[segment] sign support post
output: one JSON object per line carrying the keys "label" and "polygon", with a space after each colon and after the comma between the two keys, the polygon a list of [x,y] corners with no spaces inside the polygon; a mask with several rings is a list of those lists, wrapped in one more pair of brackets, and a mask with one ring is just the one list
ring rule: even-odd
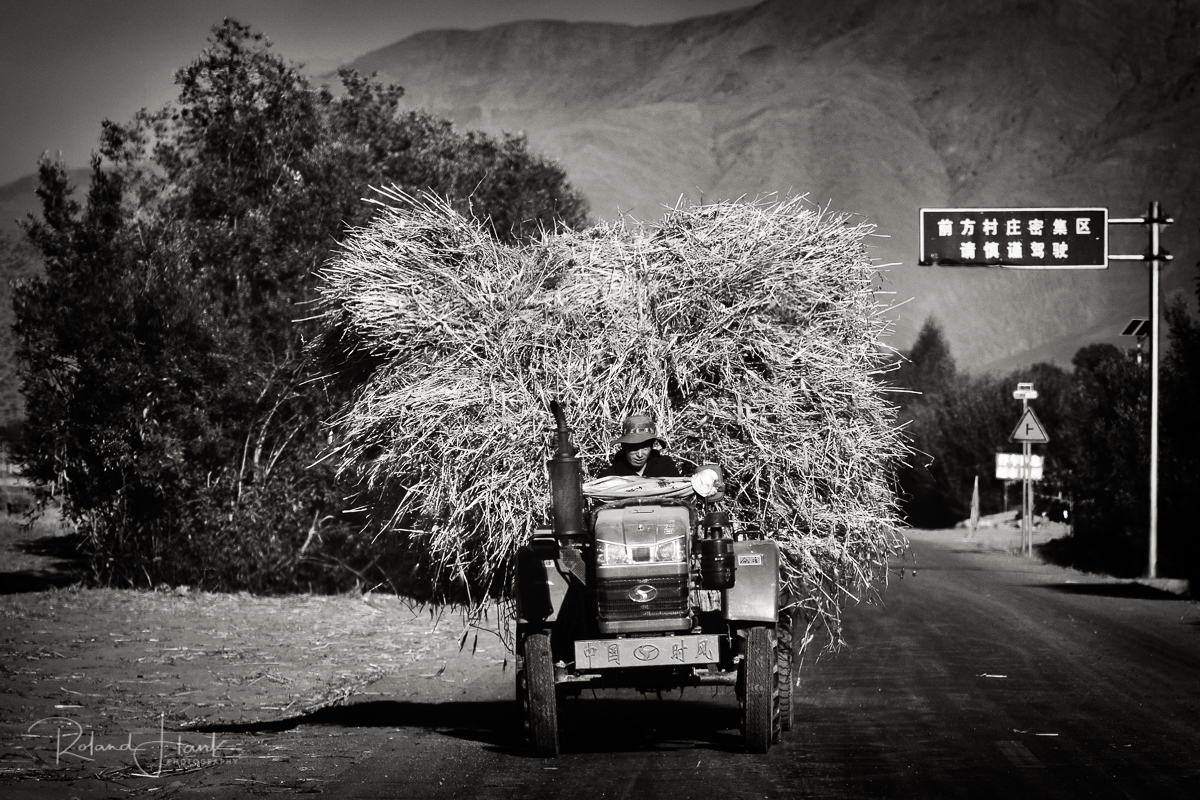
{"label": "sign support post", "polygon": [[[1023,482],[1023,530],[1022,553],[1027,557],[1031,555],[1032,526],[1032,514],[1031,481],[1027,476]],[[1022,445],[1025,470],[1031,470],[1031,444],[1026,442]]]}
{"label": "sign support post", "polygon": [[1044,429],[1028,404],[1030,399],[1036,399],[1038,394],[1031,383],[1018,383],[1017,390],[1013,392],[1014,398],[1022,401],[1022,415],[1010,437],[1010,441],[1019,441],[1022,445],[1022,502],[1021,553],[1027,557],[1032,557],[1033,511],[1034,505],[1032,485],[1033,477],[1033,460],[1031,450],[1031,443],[1045,443],[1049,441]]}

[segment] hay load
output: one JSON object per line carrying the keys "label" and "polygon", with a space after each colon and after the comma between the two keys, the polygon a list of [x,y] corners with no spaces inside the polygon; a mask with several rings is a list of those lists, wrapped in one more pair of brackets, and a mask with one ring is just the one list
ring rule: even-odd
{"label": "hay load", "polygon": [[875,375],[893,359],[880,341],[888,327],[874,293],[877,274],[864,249],[871,226],[815,209],[800,197],[771,203],[725,203],[675,208],[654,226],[625,220],[552,236],[516,249],[496,244],[479,223],[465,219],[437,199],[382,192],[387,202],[371,225],[352,232],[323,272],[324,364],[353,387],[353,399],[335,422],[338,437],[332,457],[369,487],[379,529],[405,538],[434,597],[476,604],[506,592],[514,551],[546,517],[548,485],[544,467],[548,400],[563,398],[581,455],[595,473],[610,453],[623,416],[649,410],[682,466],[715,461],[725,467],[731,516],[740,527],[755,526],[780,544],[787,588],[812,621],[827,623],[832,642],[839,642],[841,605],[887,576],[887,561],[905,546],[896,526],[891,474],[905,448]]}

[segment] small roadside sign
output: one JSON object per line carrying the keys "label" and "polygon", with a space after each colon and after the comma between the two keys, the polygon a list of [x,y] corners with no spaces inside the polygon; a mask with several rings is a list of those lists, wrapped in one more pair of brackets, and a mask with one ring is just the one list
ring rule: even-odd
{"label": "small roadside sign", "polygon": [[1036,416],[1032,408],[1026,408],[1019,421],[1009,438],[1009,441],[1025,443],[1048,443],[1049,439],[1044,428]]}
{"label": "small roadside sign", "polygon": [[1033,389],[1033,383],[1018,383],[1017,389],[1013,393],[1014,399],[1023,400],[1029,400],[1036,399],[1038,395],[1037,391]]}
{"label": "small roadside sign", "polygon": [[1029,460],[1029,468],[1026,469],[1025,458],[1024,454],[996,453],[996,478],[1004,480],[1042,480],[1044,467],[1044,456],[1030,455]]}
{"label": "small roadside sign", "polygon": [[920,245],[919,264],[926,266],[985,266],[1024,269],[1106,269],[1108,265],[1108,208],[1056,208],[921,208],[920,213]]}

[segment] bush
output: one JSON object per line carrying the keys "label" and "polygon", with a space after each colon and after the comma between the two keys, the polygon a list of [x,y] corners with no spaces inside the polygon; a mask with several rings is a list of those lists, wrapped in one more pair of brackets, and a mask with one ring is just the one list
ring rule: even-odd
{"label": "bush", "polygon": [[297,69],[270,52],[263,36],[226,19],[198,60],[178,71],[179,102],[156,113],[142,112],[127,126],[105,122],[85,202],[74,202],[63,165],[45,161],[39,167],[43,217],[26,228],[46,263],[46,277],[23,284],[14,297],[20,366],[29,419],[21,459],[44,493],[61,492],[64,514],[79,526],[95,581],[131,585],[188,584],[209,589],[335,588],[385,579],[380,560],[393,557],[362,534],[354,484],[340,482],[319,459],[329,440],[322,423],[339,398],[327,392],[303,359],[304,342],[315,335],[310,316],[314,273],[347,226],[366,223],[370,208],[359,201],[369,184],[387,181],[440,194],[463,213],[476,213],[500,241],[518,241],[541,226],[582,225],[586,208],[557,165],[529,153],[522,138],[457,133],[449,123],[420,112],[398,112],[402,89],[343,71],[343,95],[310,85]]}

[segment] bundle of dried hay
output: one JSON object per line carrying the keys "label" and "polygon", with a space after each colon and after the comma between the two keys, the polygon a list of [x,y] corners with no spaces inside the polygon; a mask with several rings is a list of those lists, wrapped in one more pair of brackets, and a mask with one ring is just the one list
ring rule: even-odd
{"label": "bundle of dried hay", "polygon": [[323,272],[323,312],[329,332],[323,353],[327,368],[355,384],[354,400],[337,421],[336,458],[386,501],[380,528],[407,538],[436,597],[476,603],[506,591],[514,551],[546,517],[548,486],[544,465],[549,399],[563,398],[581,455],[596,470],[607,457],[623,416],[638,410],[653,413],[677,460],[724,465],[731,514],[740,528],[757,528],[780,545],[787,589],[812,621],[826,623],[832,642],[839,642],[843,601],[886,579],[888,558],[901,552],[905,540],[897,533],[891,471],[905,449],[875,375],[895,358],[880,341],[888,326],[874,292],[877,272],[864,251],[872,226],[813,208],[802,197],[767,203],[727,203],[675,208],[656,226],[624,221],[553,235],[520,249],[497,245],[478,223],[464,219],[435,197],[414,198],[385,190],[381,213],[369,226],[352,232]]}

